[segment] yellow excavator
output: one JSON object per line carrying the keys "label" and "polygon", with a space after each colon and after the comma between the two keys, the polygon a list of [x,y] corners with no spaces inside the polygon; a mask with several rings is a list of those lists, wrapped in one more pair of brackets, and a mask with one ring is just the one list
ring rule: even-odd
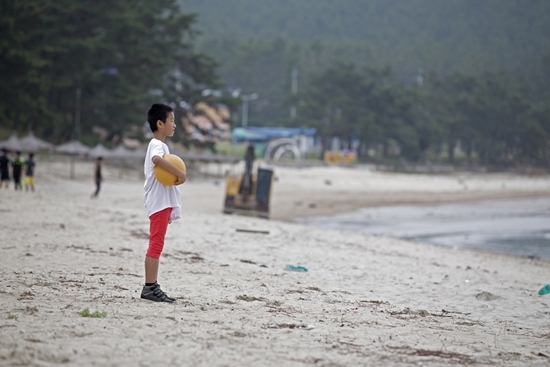
{"label": "yellow excavator", "polygon": [[251,143],[247,148],[245,156],[245,172],[241,177],[228,175],[226,183],[226,192],[223,213],[228,214],[235,214],[259,217],[264,218],[269,218],[269,208],[273,175],[273,170],[268,168],[258,168],[256,174],[253,174],[253,166],[255,154],[254,147]]}

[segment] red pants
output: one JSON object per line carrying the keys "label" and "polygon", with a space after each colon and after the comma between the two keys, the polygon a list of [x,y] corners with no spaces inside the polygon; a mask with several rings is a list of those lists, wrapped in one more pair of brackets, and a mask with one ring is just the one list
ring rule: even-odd
{"label": "red pants", "polygon": [[146,256],[152,258],[159,259],[164,246],[164,242],[167,229],[169,223],[169,219],[171,214],[172,208],[167,208],[163,210],[153,214],[149,217],[150,221],[150,231],[149,244]]}

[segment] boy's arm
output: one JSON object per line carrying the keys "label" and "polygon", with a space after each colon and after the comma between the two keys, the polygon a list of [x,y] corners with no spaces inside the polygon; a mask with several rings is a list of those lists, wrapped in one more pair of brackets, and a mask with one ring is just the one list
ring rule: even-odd
{"label": "boy's arm", "polygon": [[175,184],[175,185],[179,185],[183,184],[186,180],[186,172],[183,171],[179,169],[165,159],[157,155],[156,155],[152,157],[152,162],[157,166],[177,176],[177,180]]}

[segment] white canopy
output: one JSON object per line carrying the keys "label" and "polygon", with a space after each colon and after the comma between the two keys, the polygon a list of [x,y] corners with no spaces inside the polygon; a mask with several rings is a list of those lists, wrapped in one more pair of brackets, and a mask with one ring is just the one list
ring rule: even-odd
{"label": "white canopy", "polygon": [[123,158],[144,158],[146,153],[147,152],[143,149],[139,148],[135,150],[132,150],[125,148],[122,144],[117,147],[111,151],[111,155],[112,157]]}
{"label": "white canopy", "polygon": [[52,150],[54,147],[54,145],[47,142],[38,138],[34,135],[31,130],[27,136],[19,140],[21,147],[23,151],[49,150]]}
{"label": "white canopy", "polygon": [[104,146],[100,143],[93,148],[88,152],[89,155],[95,158],[99,157],[103,157],[104,158],[109,157],[113,155],[113,152],[109,149]]}
{"label": "white canopy", "polygon": [[0,148],[3,148],[7,149],[11,151],[21,151],[22,149],[21,141],[18,138],[15,132],[6,140],[2,141],[0,141]]}
{"label": "white canopy", "polygon": [[81,155],[87,154],[90,150],[91,149],[79,141],[75,140],[73,140],[66,143],[60,145],[56,147],[56,151],[62,153],[70,154]]}

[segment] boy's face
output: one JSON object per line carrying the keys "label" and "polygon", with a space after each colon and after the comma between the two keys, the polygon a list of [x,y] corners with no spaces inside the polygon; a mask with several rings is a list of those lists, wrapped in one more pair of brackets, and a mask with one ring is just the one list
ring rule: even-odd
{"label": "boy's face", "polygon": [[176,127],[175,122],[175,117],[174,112],[169,112],[167,115],[166,121],[164,122],[161,121],[157,122],[158,128],[161,133],[166,136],[171,137],[174,135]]}

